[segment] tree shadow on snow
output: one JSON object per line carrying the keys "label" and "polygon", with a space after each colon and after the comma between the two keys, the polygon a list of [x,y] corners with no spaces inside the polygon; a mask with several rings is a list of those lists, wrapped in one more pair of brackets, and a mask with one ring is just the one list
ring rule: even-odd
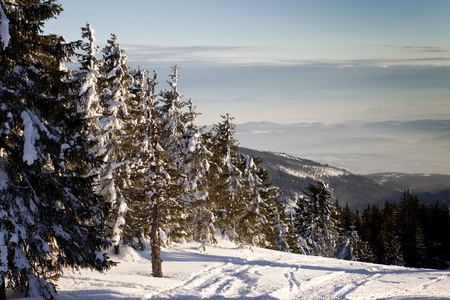
{"label": "tree shadow on snow", "polygon": [[59,291],[56,295],[55,300],[68,300],[75,299],[82,300],[87,299],[85,300],[93,299],[97,300],[98,299],[104,299],[113,300],[118,299],[125,300],[123,299],[132,300],[142,300],[142,297],[128,297],[121,293],[113,291],[107,290],[103,290],[95,289],[89,290],[87,289],[82,291]]}

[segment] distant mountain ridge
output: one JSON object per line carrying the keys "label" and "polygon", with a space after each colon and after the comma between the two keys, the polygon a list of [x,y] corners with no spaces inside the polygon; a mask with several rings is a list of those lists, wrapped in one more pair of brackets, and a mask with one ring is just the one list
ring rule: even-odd
{"label": "distant mountain ridge", "polygon": [[308,184],[323,181],[329,183],[334,190],[334,194],[341,205],[348,203],[351,209],[363,210],[368,204],[372,205],[376,204],[383,208],[385,201],[398,202],[401,198],[403,191],[410,190],[412,194],[416,195],[425,202],[432,203],[437,200],[441,202],[450,203],[450,175],[428,174],[424,175],[393,173],[382,173],[366,175],[356,175],[346,170],[285,154],[265,151],[259,151],[241,147],[239,152],[264,159],[261,166],[267,169],[272,183],[281,189],[284,196],[293,201]]}
{"label": "distant mountain ridge", "polygon": [[450,147],[450,120],[417,120],[415,121],[391,121],[375,122],[353,121],[335,124],[309,123],[280,124],[268,122],[253,122],[236,125],[236,136],[242,147],[266,151],[290,153],[295,156],[333,165],[350,171],[356,174],[369,174],[385,172],[397,172],[415,174],[429,173],[436,174],[450,174],[450,158],[448,154]]}

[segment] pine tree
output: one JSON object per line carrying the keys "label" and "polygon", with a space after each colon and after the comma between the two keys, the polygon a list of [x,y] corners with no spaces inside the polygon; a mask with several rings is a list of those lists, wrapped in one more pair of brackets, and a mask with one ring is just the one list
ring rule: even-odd
{"label": "pine tree", "polygon": [[342,237],[336,249],[335,253],[335,257],[341,259],[355,261],[361,260],[362,253],[359,252],[361,248],[360,244],[361,242],[358,233],[352,228],[347,234],[347,235]]}
{"label": "pine tree", "polygon": [[178,73],[179,68],[175,65],[172,69],[174,74],[169,75],[172,81],[167,81],[171,89],[162,91],[159,96],[158,117],[160,121],[160,129],[159,142],[164,151],[168,166],[170,166],[167,171],[171,178],[172,183],[178,186],[177,188],[181,194],[177,193],[169,202],[173,204],[167,207],[169,210],[168,217],[164,223],[162,228],[165,234],[165,238],[167,243],[187,237],[185,230],[185,211],[191,199],[189,189],[182,189],[182,186],[186,184],[187,180],[186,169],[186,155],[189,155],[189,146],[190,142],[194,142],[195,138],[189,142],[191,136],[187,135],[188,118],[183,109],[186,107],[187,103],[182,101],[182,96],[178,91],[178,80],[180,76]]}
{"label": "pine tree", "polygon": [[121,227],[123,223],[123,215],[126,209],[126,201],[122,193],[121,188],[127,175],[126,170],[127,157],[122,148],[122,141],[125,135],[124,127],[129,118],[127,104],[130,97],[129,87],[131,83],[131,79],[129,75],[129,69],[126,63],[127,57],[117,42],[117,36],[113,34],[105,47],[102,49],[103,55],[99,70],[100,76],[98,80],[100,93],[98,97],[101,114],[97,115],[96,123],[91,126],[90,138],[96,142],[94,146],[89,150],[93,155],[102,157],[103,163],[99,168],[91,170],[91,175],[96,175],[96,192],[104,197],[105,201],[110,204],[112,213],[108,222],[113,238],[116,254],[119,250],[121,231]]}
{"label": "pine tree", "polygon": [[267,222],[266,215],[268,208],[261,196],[260,192],[262,188],[262,181],[258,174],[258,169],[252,157],[242,154],[238,156],[239,169],[242,175],[240,190],[240,192],[235,200],[242,205],[236,206],[241,209],[235,211],[235,217],[234,221],[237,241],[250,245],[264,246],[266,242],[263,232],[264,227]]}
{"label": "pine tree", "polygon": [[271,227],[270,240],[272,244],[269,248],[272,248],[276,250],[287,252],[296,252],[295,239],[292,228],[290,220],[286,214],[286,209],[288,200],[280,196],[277,200],[276,209],[272,211],[271,215],[269,217],[269,230]]}
{"label": "pine tree", "polygon": [[142,124],[146,124],[146,129],[140,137],[141,149],[138,160],[134,160],[129,166],[130,183],[124,191],[129,201],[129,208],[125,215],[126,222],[124,230],[131,236],[135,236],[142,250],[143,246],[140,239],[149,238],[152,256],[152,276],[157,277],[163,277],[161,256],[160,251],[163,241],[161,234],[167,233],[167,227],[174,223],[172,218],[177,210],[182,210],[177,201],[181,193],[180,185],[174,181],[173,173],[174,167],[173,161],[169,159],[169,154],[164,148],[160,141],[163,129],[160,123],[156,103],[155,89],[156,83],[156,73],[153,80],[148,80],[146,93],[142,98],[146,117]]}
{"label": "pine tree", "polygon": [[361,261],[368,262],[372,263],[376,261],[373,251],[368,241],[364,238],[363,233],[363,219],[358,209],[357,211],[353,214],[353,221],[354,227],[358,234],[361,240],[361,244],[359,249],[358,249],[357,253],[359,253],[359,260]]}
{"label": "pine tree", "polygon": [[368,242],[373,252],[374,258],[374,262],[378,263],[382,263],[385,258],[386,233],[383,229],[383,213],[378,205],[369,206],[364,210],[362,218],[363,220],[363,224],[361,232],[361,236],[364,240]]}
{"label": "pine tree", "polygon": [[204,245],[207,243],[215,242],[215,236],[214,215],[211,202],[208,193],[208,187],[207,176],[210,166],[210,161],[212,154],[207,147],[207,137],[202,129],[197,128],[194,122],[198,114],[195,111],[195,107],[190,99],[188,103],[186,130],[182,137],[182,151],[184,163],[182,184],[184,188],[183,196],[187,205],[186,229],[188,233],[194,240],[201,241]]}
{"label": "pine tree", "polygon": [[295,207],[291,204],[291,200],[283,197],[280,200],[283,204],[284,207],[283,212],[286,221],[280,229],[282,229],[283,235],[285,239],[286,244],[284,246],[281,250],[293,253],[302,253],[302,249],[298,247],[300,243],[301,245],[303,241],[298,235],[296,231],[296,222],[297,224],[296,217],[300,215],[296,215],[296,209],[299,207]]}
{"label": "pine tree", "polygon": [[242,203],[242,210],[237,212],[235,222],[238,241],[246,244],[275,249],[275,244],[280,247],[287,247],[286,235],[287,227],[284,216],[284,203],[279,201],[280,194],[279,190],[268,183],[269,178],[267,171],[259,166],[262,161],[259,157],[252,157],[241,154],[239,157],[239,169],[242,175],[239,197],[238,201]]}
{"label": "pine tree", "polygon": [[[99,70],[99,65],[100,63],[96,56],[99,51],[99,47],[95,45],[94,31],[88,22],[86,26],[81,28],[82,32],[82,38],[86,41],[80,46],[84,53],[79,55],[80,68],[77,74],[78,80],[80,83],[79,100],[78,112],[82,114],[87,119],[89,127],[92,127],[96,121],[96,118],[103,113],[102,109],[99,104],[98,93],[98,78],[100,77]],[[90,133],[88,129],[88,135]]]}
{"label": "pine tree", "polygon": [[443,269],[447,269],[450,261],[450,254],[448,250],[450,246],[450,211],[448,206],[437,200],[434,204],[429,205],[424,213],[422,226],[425,240],[425,244],[427,251],[428,260],[425,265],[430,268]]}
{"label": "pine tree", "polygon": [[403,254],[401,253],[399,237],[399,209],[397,205],[398,204],[386,202],[382,214],[383,214],[381,227],[382,227],[380,235],[384,237],[379,239],[382,241],[384,250],[384,256],[380,263],[388,265],[397,265],[401,266],[405,264],[404,263]]}
{"label": "pine tree", "polygon": [[[258,194],[261,200],[261,204],[257,206],[257,217],[256,221],[261,231],[262,239],[259,245],[269,248],[284,251],[290,251],[289,240],[289,224],[285,214],[286,204],[285,200],[281,198],[281,191],[269,182],[270,179],[267,170],[261,167],[262,159],[258,158],[254,158],[255,174],[259,180],[255,180],[256,184],[254,194]],[[254,196],[253,199],[257,199]]]}
{"label": "pine tree", "polygon": [[337,209],[339,214],[338,217],[340,225],[339,227],[342,228],[342,232],[340,233],[340,237],[339,242],[337,246],[335,257],[342,259],[356,261],[361,261],[365,259],[365,244],[361,239],[356,229],[355,222],[355,218],[347,202],[342,211],[339,205],[336,200]]}
{"label": "pine tree", "polygon": [[0,53],[0,179],[0,278],[3,297],[7,282],[9,288],[24,288],[27,296],[51,299],[55,291],[52,281],[59,277],[64,267],[81,268],[106,269],[112,264],[100,250],[109,245],[105,238],[103,217],[106,212],[101,202],[92,191],[89,180],[85,177],[88,165],[94,160],[87,152],[87,141],[79,134],[83,122],[70,102],[69,71],[64,64],[74,52],[77,43],[68,43],[61,37],[54,35],[41,35],[43,23],[61,12],[61,6],[52,1],[35,1],[0,2],[2,34]]}
{"label": "pine tree", "polygon": [[215,206],[216,227],[233,241],[238,241],[237,223],[245,209],[245,203],[240,200],[242,189],[242,173],[239,169],[238,141],[234,138],[235,128],[232,117],[228,114],[222,116],[223,121],[213,126],[212,133],[212,144],[210,149],[213,153],[212,165],[211,166],[212,175],[209,190]]}
{"label": "pine tree", "polygon": [[401,249],[406,266],[411,267],[425,267],[426,254],[423,234],[420,222],[420,209],[421,205],[418,197],[412,195],[409,191],[405,191],[400,202],[400,230],[399,235],[400,239]]}
{"label": "pine tree", "polygon": [[[127,175],[124,179],[123,193],[126,200],[121,210],[119,210],[121,221],[116,223],[116,230],[121,236],[115,240],[121,240],[123,244],[129,245],[138,250],[144,250],[144,246],[142,238],[147,235],[143,231],[144,229],[135,218],[139,213],[145,201],[145,191],[147,183],[152,178],[145,178],[144,174],[148,173],[149,160],[152,152],[151,145],[149,144],[150,104],[150,98],[156,84],[156,72],[152,80],[148,76],[148,71],[142,69],[139,67],[131,72],[133,80],[130,90],[133,96],[128,98],[127,108],[129,113],[124,126],[124,134],[121,145],[121,149],[125,154],[127,159],[126,170]],[[118,242],[116,248],[120,245]]]}
{"label": "pine tree", "polygon": [[309,184],[307,188],[303,191],[305,195],[304,197],[299,197],[297,201],[297,205],[295,221],[295,229],[299,237],[299,245],[300,253],[310,254],[328,257],[334,257],[339,237],[339,230],[336,224],[336,208],[334,204],[334,199],[333,192],[327,185],[322,182],[315,184]]}

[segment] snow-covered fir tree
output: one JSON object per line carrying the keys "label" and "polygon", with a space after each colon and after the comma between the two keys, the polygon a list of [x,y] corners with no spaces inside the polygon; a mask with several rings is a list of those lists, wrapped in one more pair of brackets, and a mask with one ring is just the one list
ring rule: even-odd
{"label": "snow-covered fir tree", "polygon": [[82,32],[82,37],[84,40],[80,47],[83,51],[83,53],[79,55],[79,60],[80,66],[77,75],[80,86],[78,101],[79,101],[78,112],[80,113],[87,119],[89,127],[94,126],[98,118],[103,112],[102,107],[100,107],[98,95],[98,78],[100,77],[99,70],[99,65],[100,63],[96,55],[99,51],[99,47],[95,45],[94,30],[88,22],[86,26],[81,28]]}
{"label": "snow-covered fir tree", "polygon": [[309,254],[327,257],[334,257],[336,252],[337,245],[340,235],[340,230],[336,224],[336,216],[337,210],[334,201],[333,191],[324,182],[317,182],[317,184],[309,184],[307,188],[303,191],[304,196],[298,197],[294,226],[294,229],[298,236],[298,245],[300,253]]}
{"label": "snow-covered fir tree", "polygon": [[[241,154],[240,157],[240,169],[242,173],[242,192],[239,199],[244,205],[244,209],[239,214],[235,221],[237,224],[238,239],[247,244],[271,248],[275,249],[275,243],[282,244],[282,236],[279,231],[276,237],[277,226],[283,226],[282,221],[284,210],[283,202],[279,202],[280,193],[277,188],[271,186],[267,181],[268,180],[267,171],[259,166],[262,160],[260,158],[256,158]],[[286,228],[277,227],[282,231]],[[274,239],[278,239],[277,243]]]}
{"label": "snow-covered fir tree", "polygon": [[141,98],[144,108],[146,129],[141,137],[141,152],[140,159],[132,162],[128,167],[131,184],[124,191],[129,200],[124,229],[128,236],[135,236],[135,241],[139,247],[143,247],[141,241],[144,237],[149,239],[152,253],[152,276],[157,277],[163,277],[162,262],[160,255],[160,250],[163,243],[168,238],[163,236],[167,231],[167,227],[174,224],[174,217],[183,209],[177,201],[181,194],[181,187],[175,180],[176,176],[172,176],[176,170],[173,160],[169,159],[169,154],[160,142],[163,130],[157,109],[155,92],[156,78],[156,73],[154,78],[147,81],[147,92]]}
{"label": "snow-covered fir tree", "polygon": [[[170,88],[160,92],[159,96],[158,114],[155,118],[159,118],[160,125],[160,143],[165,152],[167,162],[170,167],[167,171],[171,177],[172,182],[179,185],[181,196],[169,200],[174,205],[168,206],[170,212],[166,221],[161,225],[168,243],[187,237],[185,226],[186,217],[185,210],[193,199],[191,196],[194,191],[191,188],[193,183],[188,180],[194,180],[196,176],[190,173],[189,179],[187,175],[190,167],[189,163],[193,163],[191,152],[197,152],[198,148],[193,144],[199,142],[194,132],[188,132],[188,124],[192,125],[193,120],[193,116],[184,110],[188,103],[182,100],[182,96],[178,91],[178,81],[181,76],[178,73],[179,68],[175,65],[172,69],[173,73],[168,76],[172,79],[167,81]],[[191,156],[190,162],[187,156]]]}
{"label": "snow-covered fir tree", "polygon": [[111,205],[112,214],[110,218],[109,226],[112,232],[115,249],[119,251],[120,233],[120,228],[123,223],[123,214],[126,209],[126,201],[122,194],[121,189],[127,176],[126,169],[127,158],[125,153],[122,148],[122,141],[125,134],[124,129],[124,125],[127,121],[128,115],[127,103],[130,96],[129,87],[131,83],[131,78],[129,74],[129,69],[126,63],[127,57],[117,41],[117,36],[112,34],[106,45],[102,50],[103,54],[100,67],[99,88],[100,92],[99,97],[99,101],[101,113],[97,118],[96,123],[92,126],[90,136],[96,143],[91,149],[91,154],[102,157],[103,163],[98,169],[92,170],[92,175],[96,175],[96,191],[104,197],[105,201]]}
{"label": "snow-covered fir tree", "polygon": [[209,171],[212,154],[207,147],[207,137],[202,128],[199,129],[195,124],[195,120],[198,114],[195,109],[191,98],[188,102],[188,111],[186,114],[186,130],[182,137],[182,149],[184,165],[182,184],[184,188],[183,196],[187,204],[186,215],[186,229],[188,234],[195,240],[203,242],[204,244],[208,243],[215,242],[214,233],[215,235],[214,216],[208,192],[207,174]]}
{"label": "snow-covered fir tree", "polygon": [[286,202],[281,196],[281,192],[278,187],[273,186],[269,181],[270,179],[267,170],[261,167],[262,160],[259,158],[254,158],[255,175],[259,178],[256,182],[255,188],[262,202],[259,209],[258,214],[261,216],[257,219],[260,224],[264,241],[258,245],[268,248],[285,251],[289,251],[289,223],[286,216]]}
{"label": "snow-covered fir tree", "polygon": [[82,120],[70,101],[68,80],[69,72],[64,63],[73,54],[76,44],[67,42],[61,37],[54,35],[42,35],[42,27],[44,22],[60,13],[63,9],[54,1],[18,1],[10,2],[0,1],[1,26],[0,69],[0,286],[0,296],[4,297],[6,288],[24,290],[27,296],[51,299],[56,291],[52,281],[57,278],[65,267],[80,268],[106,269],[112,264],[100,250],[109,245],[105,238],[103,218],[104,208],[98,198],[92,192],[89,180],[85,177],[88,165],[94,160],[87,152],[87,141],[80,135]]}
{"label": "snow-covered fir tree", "polygon": [[242,189],[242,172],[239,168],[240,160],[237,141],[234,137],[235,129],[234,118],[227,114],[222,116],[223,121],[214,125],[212,131],[210,149],[213,153],[209,183],[210,181],[209,194],[214,204],[214,209],[216,221],[216,227],[233,241],[238,241],[237,222],[245,210],[245,202],[240,201],[240,193],[245,193]]}
{"label": "snow-covered fir tree", "polygon": [[334,257],[341,259],[355,261],[361,261],[364,257],[364,253],[362,250],[362,242],[356,230],[352,227],[353,230],[349,231],[347,235],[342,236],[336,248]]}
{"label": "snow-covered fir tree", "polygon": [[341,229],[340,236],[336,250],[335,257],[341,259],[356,261],[366,261],[366,259],[369,259],[370,253],[367,242],[364,242],[360,237],[357,230],[355,225],[357,217],[350,209],[350,208],[347,202],[342,210],[337,201],[336,201],[338,223],[338,227]]}
{"label": "snow-covered fir tree", "polygon": [[268,248],[272,248],[276,250],[287,252],[296,252],[295,234],[292,229],[291,222],[287,213],[288,200],[282,196],[278,198],[279,205],[276,206],[278,209],[272,213],[272,217],[270,219],[273,224],[272,228],[271,226],[272,233],[270,241],[274,244]]}
{"label": "snow-covered fir tree", "polygon": [[[127,175],[124,179],[123,193],[126,200],[119,211],[120,219],[116,224],[116,232],[120,234],[120,238],[115,237],[117,241],[121,240],[123,244],[129,245],[136,249],[144,250],[143,237],[146,235],[135,219],[136,215],[134,209],[140,210],[141,204],[144,205],[145,193],[142,192],[146,189],[147,181],[152,179],[144,177],[148,173],[149,161],[152,151],[149,143],[150,107],[149,103],[152,92],[156,84],[156,73],[152,81],[148,76],[148,71],[138,68],[131,71],[133,81],[130,87],[130,91],[133,96],[128,98],[128,116],[124,125],[124,134],[121,145],[121,148],[127,159],[126,170]],[[116,245],[116,252],[119,252],[119,241]]]}

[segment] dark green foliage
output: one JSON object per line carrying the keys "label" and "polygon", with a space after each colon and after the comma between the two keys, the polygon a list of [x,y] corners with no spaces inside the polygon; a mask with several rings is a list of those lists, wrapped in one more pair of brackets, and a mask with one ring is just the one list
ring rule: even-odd
{"label": "dark green foliage", "polygon": [[400,224],[399,224],[401,248],[405,261],[405,265],[411,267],[424,267],[426,263],[426,256],[423,232],[422,231],[420,215],[421,211],[421,202],[418,197],[411,195],[409,191],[405,191],[400,203]]}
{"label": "dark green foliage", "polygon": [[239,168],[242,173],[242,188],[245,192],[241,194],[240,201],[245,204],[245,209],[238,221],[237,232],[240,241],[247,244],[270,248],[274,249],[278,247],[286,247],[286,243],[284,235],[287,229],[286,222],[284,216],[284,203],[279,201],[280,195],[278,188],[273,187],[268,181],[269,179],[267,171],[259,166],[261,162],[261,158],[241,155],[240,159],[241,163]]}
{"label": "dark green foliage", "polygon": [[450,260],[450,211],[448,206],[437,201],[436,203],[425,207],[422,211],[422,229],[425,239],[424,241],[428,259],[426,265],[429,268],[444,269],[448,268],[448,263]]}
{"label": "dark green foliage", "polygon": [[298,243],[299,253],[316,255],[328,257],[335,257],[337,248],[340,238],[340,229],[337,225],[338,221],[337,217],[338,213],[332,190],[324,182],[319,182],[316,184],[309,184],[307,188],[303,191],[304,197],[298,197],[294,224],[294,229],[299,238]]}
{"label": "dark green foliage", "polygon": [[450,256],[447,250],[450,239],[450,212],[447,206],[442,204],[437,200],[435,204],[425,205],[417,196],[413,196],[409,191],[404,191],[399,205],[387,202],[382,210],[375,205],[364,210],[362,217],[357,213],[352,216],[357,230],[363,241],[367,242],[374,255],[373,260],[367,259],[361,260],[390,265],[402,265],[410,267],[420,267],[442,269],[447,268]]}
{"label": "dark green foliage", "polygon": [[232,240],[238,239],[236,230],[237,222],[245,209],[245,203],[240,201],[241,185],[241,171],[238,169],[239,161],[237,140],[234,138],[235,128],[232,117],[228,114],[222,116],[223,121],[213,126],[211,137],[210,151],[214,154],[211,161],[210,186],[210,197],[212,197],[215,204],[215,209],[216,227],[221,230],[222,234],[226,234]]}
{"label": "dark green foliage", "polygon": [[35,1],[0,2],[1,7],[9,21],[10,41],[0,49],[0,172],[4,182],[0,188],[0,249],[2,259],[0,263],[0,280],[8,279],[8,288],[24,289],[29,296],[52,298],[54,293],[53,281],[59,277],[65,267],[77,268],[92,268],[100,271],[109,268],[112,264],[100,250],[110,245],[106,239],[104,222],[108,208],[92,191],[90,179],[86,177],[87,167],[95,160],[87,152],[88,143],[80,134],[83,122],[71,102],[72,96],[69,92],[72,87],[69,83],[70,72],[62,66],[74,52],[78,43],[67,43],[61,38],[54,35],[45,36],[41,34],[44,21],[58,14],[62,8],[53,1]]}

